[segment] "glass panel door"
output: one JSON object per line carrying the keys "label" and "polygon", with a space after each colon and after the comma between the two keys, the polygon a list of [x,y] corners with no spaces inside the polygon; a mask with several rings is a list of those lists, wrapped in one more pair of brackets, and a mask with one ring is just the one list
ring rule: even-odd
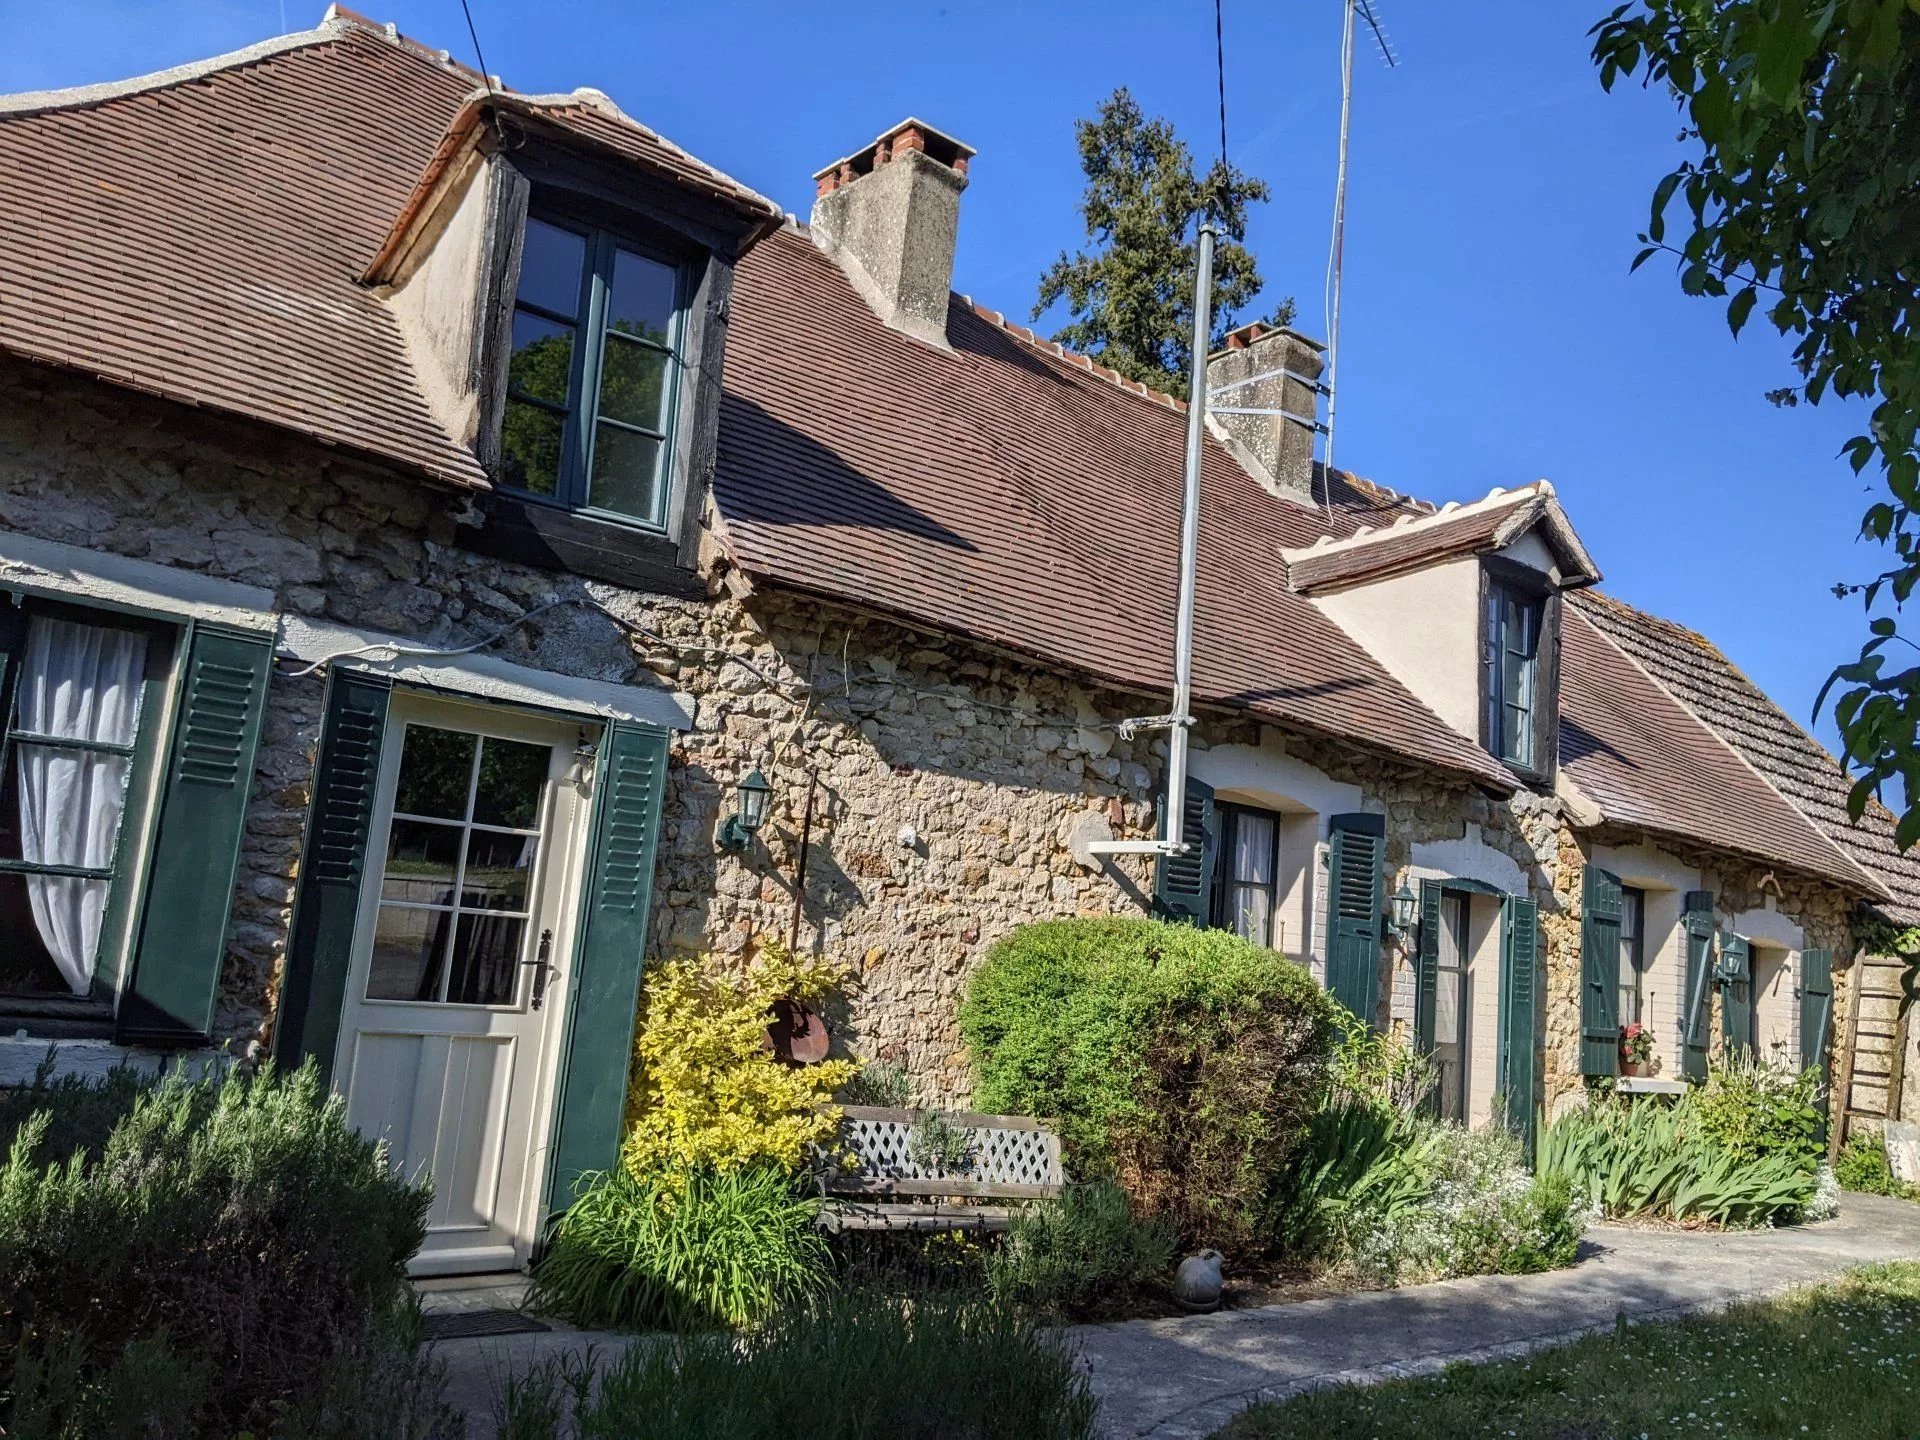
{"label": "glass panel door", "polygon": [[1438,1106],[1441,1118],[1466,1123],[1466,1059],[1469,1053],[1467,984],[1469,896],[1447,891],[1441,898],[1434,1020],[1434,1050]]}

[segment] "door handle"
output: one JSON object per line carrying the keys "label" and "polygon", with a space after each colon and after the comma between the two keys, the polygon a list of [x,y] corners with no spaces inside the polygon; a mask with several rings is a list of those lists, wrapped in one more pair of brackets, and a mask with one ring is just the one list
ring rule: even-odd
{"label": "door handle", "polygon": [[549,927],[542,932],[538,945],[537,958],[521,962],[523,967],[536,967],[531,1000],[531,1009],[537,1012],[541,1009],[550,975],[555,968],[550,959],[553,933]]}

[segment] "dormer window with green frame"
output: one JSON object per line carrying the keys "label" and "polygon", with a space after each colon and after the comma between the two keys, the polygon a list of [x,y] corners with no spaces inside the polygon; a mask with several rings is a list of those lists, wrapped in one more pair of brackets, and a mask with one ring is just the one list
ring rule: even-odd
{"label": "dormer window with green frame", "polygon": [[665,529],[672,476],[675,424],[681,405],[683,343],[690,285],[685,263],[649,250],[607,230],[536,215],[528,217],[515,301],[501,449],[501,480],[510,490],[575,511],[653,529]]}
{"label": "dormer window with green frame", "polygon": [[1487,750],[1525,780],[1537,783],[1551,782],[1556,769],[1558,734],[1558,660],[1560,595],[1547,576],[1531,568],[1490,556],[1483,560],[1480,659],[1481,739]]}

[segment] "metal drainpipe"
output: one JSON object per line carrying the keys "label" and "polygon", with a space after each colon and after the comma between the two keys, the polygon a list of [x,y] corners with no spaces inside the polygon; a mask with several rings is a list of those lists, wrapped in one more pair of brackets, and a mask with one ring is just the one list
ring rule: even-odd
{"label": "metal drainpipe", "polygon": [[1175,644],[1175,679],[1172,714],[1126,723],[1130,726],[1170,729],[1164,832],[1157,840],[1107,840],[1090,842],[1085,850],[1092,855],[1148,854],[1181,856],[1188,848],[1184,835],[1184,807],[1191,722],[1192,634],[1195,604],[1201,463],[1203,458],[1206,408],[1206,367],[1210,334],[1213,261],[1218,231],[1210,218],[1200,226],[1198,241],[1191,380],[1185,455],[1179,588]]}

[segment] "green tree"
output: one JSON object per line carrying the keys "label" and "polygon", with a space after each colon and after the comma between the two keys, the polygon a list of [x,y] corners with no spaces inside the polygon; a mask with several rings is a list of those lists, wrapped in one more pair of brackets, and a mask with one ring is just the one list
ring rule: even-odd
{"label": "green tree", "polygon": [[[1197,236],[1200,224],[1210,209],[1223,231],[1215,255],[1211,344],[1217,345],[1262,287],[1254,255],[1243,246],[1249,205],[1270,198],[1267,184],[1220,161],[1198,178],[1189,149],[1165,119],[1146,116],[1124,86],[1100,105],[1095,118],[1076,122],[1077,143],[1087,184],[1080,206],[1091,248],[1059,257],[1040,279],[1034,319],[1063,299],[1074,318],[1052,338],[1130,378],[1173,393],[1184,394],[1190,365]],[[1270,323],[1285,326],[1294,316],[1290,298],[1277,307]]]}
{"label": "green tree", "polygon": [[[1793,344],[1798,383],[1771,393],[1777,404],[1818,404],[1829,396],[1871,401],[1869,425],[1842,448],[1855,474],[1874,466],[1886,488],[1865,511],[1862,531],[1891,549],[1885,571],[1865,583],[1836,585],[1836,593],[1863,596],[1871,633],[1857,661],[1837,667],[1815,708],[1839,685],[1835,716],[1857,781],[1850,800],[1856,817],[1889,780],[1902,782],[1898,842],[1908,848],[1920,837],[1920,667],[1887,668],[1892,645],[1907,645],[1894,615],[1870,613],[1884,597],[1900,607],[1920,584],[1920,451],[1915,450],[1920,414],[1920,68],[1920,0],[1631,0],[1593,27],[1593,52],[1605,87],[1632,75],[1667,87],[1682,111],[1690,157],[1658,183],[1636,267],[1654,254],[1673,253],[1684,292],[1725,299],[1728,321],[1736,336],[1757,308]],[[1679,245],[1669,243],[1666,223],[1677,213],[1687,226]]]}

